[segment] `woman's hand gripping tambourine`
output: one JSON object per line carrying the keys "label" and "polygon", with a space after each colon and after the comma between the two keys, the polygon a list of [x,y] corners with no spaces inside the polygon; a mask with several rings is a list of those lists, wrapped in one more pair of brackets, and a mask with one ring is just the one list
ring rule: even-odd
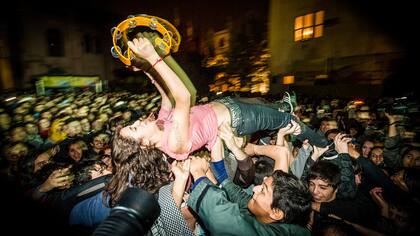
{"label": "woman's hand gripping tambourine", "polygon": [[142,14],[140,15],[131,15],[125,20],[118,24],[118,26],[111,29],[113,44],[111,48],[111,53],[114,57],[119,59],[127,66],[131,66],[132,62],[131,61],[135,57],[133,53],[128,47],[127,42],[133,39],[139,33],[145,33],[152,32],[150,33],[157,36],[151,41],[159,53],[161,57],[164,57],[172,52],[177,52],[180,44],[181,38],[179,32],[172,24],[165,20],[158,17]]}

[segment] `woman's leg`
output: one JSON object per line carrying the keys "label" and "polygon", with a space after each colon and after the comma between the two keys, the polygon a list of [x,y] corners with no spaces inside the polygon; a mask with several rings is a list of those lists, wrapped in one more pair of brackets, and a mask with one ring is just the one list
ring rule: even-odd
{"label": "woman's leg", "polygon": [[265,130],[276,130],[289,124],[292,118],[290,114],[281,112],[277,110],[267,106],[260,104],[254,104],[246,102],[240,101],[235,98],[226,97],[217,101],[222,103],[227,106],[231,113],[232,121],[232,126],[236,133],[241,136],[256,133],[254,132]]}
{"label": "woman's leg", "polygon": [[295,117],[288,113],[281,112],[273,108],[260,104],[253,104],[240,101],[234,98],[226,97],[217,101],[224,104],[230,110],[232,119],[232,128],[235,130],[236,134],[242,136],[252,134],[258,131],[269,130],[277,130],[289,124],[293,120],[297,122],[301,127],[302,132],[295,137],[302,141],[309,138],[310,143],[316,146],[323,147],[327,146],[328,144],[327,140],[322,136],[316,133]]}

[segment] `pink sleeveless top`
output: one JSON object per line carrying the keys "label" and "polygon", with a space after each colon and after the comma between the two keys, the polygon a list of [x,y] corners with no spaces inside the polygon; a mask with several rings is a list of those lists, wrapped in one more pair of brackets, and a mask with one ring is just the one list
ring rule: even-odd
{"label": "pink sleeveless top", "polygon": [[190,110],[190,121],[189,136],[190,138],[188,142],[189,150],[187,153],[178,154],[170,152],[168,146],[168,142],[169,132],[172,126],[172,119],[173,111],[162,109],[159,110],[158,120],[163,121],[164,127],[164,131],[163,138],[160,149],[171,157],[179,160],[183,160],[188,158],[189,154],[199,149],[204,146],[210,151],[214,145],[217,137],[218,129],[217,117],[210,104],[201,105],[193,106]]}

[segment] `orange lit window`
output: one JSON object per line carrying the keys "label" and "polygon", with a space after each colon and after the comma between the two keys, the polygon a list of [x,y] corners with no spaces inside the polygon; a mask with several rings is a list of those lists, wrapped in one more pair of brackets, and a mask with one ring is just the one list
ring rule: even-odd
{"label": "orange lit window", "polygon": [[299,41],[306,40],[312,38],[317,38],[322,36],[323,34],[324,15],[324,11],[318,11],[318,12],[306,14],[307,15],[300,16],[295,18],[294,33],[294,39],[295,41]]}

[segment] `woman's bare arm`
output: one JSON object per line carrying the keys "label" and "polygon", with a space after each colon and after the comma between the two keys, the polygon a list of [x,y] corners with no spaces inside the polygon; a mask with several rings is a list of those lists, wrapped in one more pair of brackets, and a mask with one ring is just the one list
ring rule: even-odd
{"label": "woman's bare arm", "polygon": [[172,127],[169,133],[168,145],[171,152],[178,153],[183,153],[188,152],[190,147],[189,143],[189,123],[190,101],[190,93],[179,78],[161,58],[157,53],[148,39],[144,38],[140,38],[128,42],[130,49],[139,57],[146,59],[159,74],[173,96],[175,101],[175,107],[173,111],[172,123]]}

